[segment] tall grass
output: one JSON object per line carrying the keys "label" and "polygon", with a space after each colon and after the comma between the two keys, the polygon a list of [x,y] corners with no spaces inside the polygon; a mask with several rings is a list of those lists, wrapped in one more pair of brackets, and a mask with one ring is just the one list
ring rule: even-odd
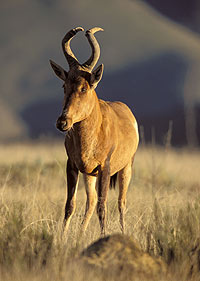
{"label": "tall grass", "polygon": [[[83,182],[81,178],[77,195],[77,209],[71,223],[67,239],[63,241],[61,234],[61,229],[66,193],[66,178],[65,174],[66,156],[63,144],[59,143],[42,143],[32,144],[0,145],[0,280],[103,280],[103,273],[96,276],[87,270],[71,267],[68,262],[78,256],[81,251],[100,236],[99,224],[95,213],[84,237],[80,235],[80,225],[84,212],[86,196],[84,190]],[[200,226],[200,179],[199,166],[200,152],[195,150],[163,148],[154,146],[148,147],[144,146],[138,151],[134,165],[134,173],[127,196],[126,227],[126,233],[138,241],[142,249],[152,255],[161,258],[168,264],[174,280],[192,278],[199,281],[199,262],[200,250],[199,246]],[[120,232],[117,204],[118,190],[110,190],[108,203],[107,234]],[[172,277],[163,277],[163,280],[172,280]]]}

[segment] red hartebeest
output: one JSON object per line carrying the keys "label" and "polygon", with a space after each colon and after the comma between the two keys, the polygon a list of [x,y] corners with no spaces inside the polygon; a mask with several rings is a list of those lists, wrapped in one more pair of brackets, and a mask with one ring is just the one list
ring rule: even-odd
{"label": "red hartebeest", "polygon": [[83,222],[83,229],[85,232],[96,205],[97,203],[97,212],[100,223],[101,233],[105,234],[106,203],[110,180],[115,178],[118,173],[119,187],[119,192],[118,205],[120,216],[120,221],[122,232],[124,231],[124,213],[126,202],[126,195],[132,172],[132,165],[135,153],[137,149],[139,139],[137,122],[130,109],[124,104],[120,102],[107,102],[97,98],[95,89],[102,77],[103,71],[103,64],[93,70],[99,58],[100,54],[100,48],[96,39],[94,33],[103,29],[96,27],[86,31],[86,36],[92,48],[92,55],[84,64],[80,64],[74,55],[70,47],[70,42],[76,33],[84,30],[80,26],[69,31],[62,40],[62,45],[63,51],[69,65],[69,72],[50,60],[51,65],[56,75],[64,81],[64,102],[61,116],[58,119],[56,125],[59,130],[66,133],[65,143],[66,151],[68,156],[67,165],[67,189],[68,193],[65,208],[64,225],[67,230],[70,220],[75,210],[77,185],[79,171],[84,174],[87,198],[85,215]]}

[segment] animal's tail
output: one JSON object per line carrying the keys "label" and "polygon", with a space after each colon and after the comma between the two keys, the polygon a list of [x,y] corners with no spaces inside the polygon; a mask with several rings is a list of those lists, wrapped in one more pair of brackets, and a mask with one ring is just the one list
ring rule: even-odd
{"label": "animal's tail", "polygon": [[112,176],[110,178],[110,189],[113,189],[111,188],[115,189],[117,178],[117,176],[118,172],[116,173]]}

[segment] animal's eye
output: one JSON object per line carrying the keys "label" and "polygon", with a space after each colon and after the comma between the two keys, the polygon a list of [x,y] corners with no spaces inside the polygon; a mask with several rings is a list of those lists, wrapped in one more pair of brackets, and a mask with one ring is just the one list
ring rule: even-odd
{"label": "animal's eye", "polygon": [[86,92],[86,88],[84,87],[82,87],[81,90],[82,93]]}

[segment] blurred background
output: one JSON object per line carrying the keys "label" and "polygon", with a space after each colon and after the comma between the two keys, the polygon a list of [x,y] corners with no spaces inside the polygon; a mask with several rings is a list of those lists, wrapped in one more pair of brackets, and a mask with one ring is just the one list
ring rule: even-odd
{"label": "blurred background", "polygon": [[[139,0],[103,0],[99,1],[85,0],[75,0],[71,1],[61,0],[1,0],[0,7],[0,27],[1,31],[0,48],[0,61],[1,65],[0,86],[0,141],[6,142],[11,141],[33,139],[44,137],[64,137],[55,129],[55,122],[61,111],[63,96],[62,82],[57,79],[48,63],[50,58],[68,70],[68,66],[61,49],[61,40],[67,31],[77,26],[82,26],[86,29],[96,26],[104,28],[105,32],[98,32],[96,36],[101,46],[101,56],[97,65],[104,63],[105,69],[103,78],[97,88],[98,97],[107,100],[119,100],[125,102],[132,110],[138,121],[143,141],[151,142],[153,137],[157,143],[165,144],[170,134],[172,145],[180,146],[184,145],[195,146],[200,145],[200,2],[196,0],[170,0],[166,1],[154,0],[143,1]],[[83,32],[79,32],[73,40],[71,45],[80,62],[87,60],[92,52]]]}

